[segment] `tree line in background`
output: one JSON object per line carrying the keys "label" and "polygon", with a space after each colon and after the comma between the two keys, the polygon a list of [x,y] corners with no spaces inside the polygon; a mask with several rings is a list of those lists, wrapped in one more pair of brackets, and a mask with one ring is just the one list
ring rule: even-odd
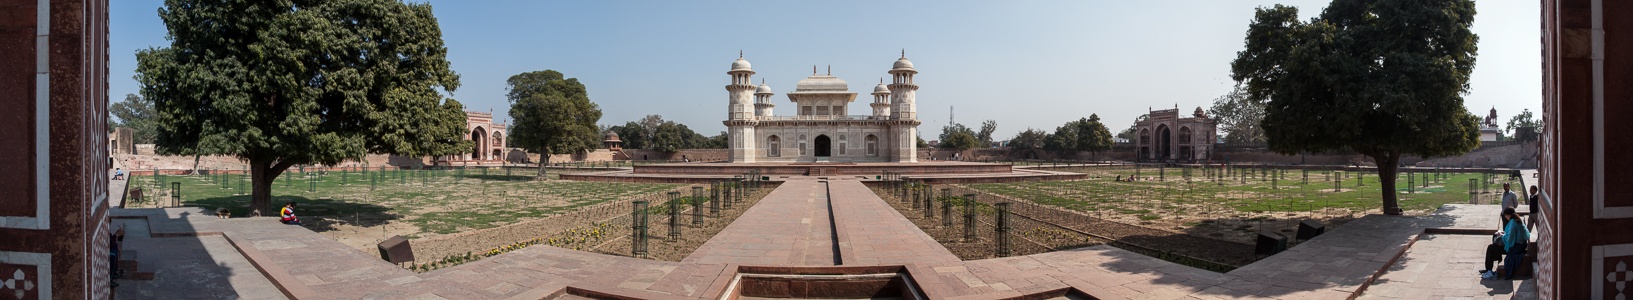
{"label": "tree line in background", "polygon": [[1009,141],[1008,147],[1014,151],[1021,151],[1025,157],[1036,157],[1036,152],[1042,150],[1062,153],[1091,152],[1097,156],[1099,152],[1110,150],[1113,144],[1113,136],[1097,114],[1092,114],[1088,117],[1067,122],[1056,128],[1053,133],[1047,133],[1041,130],[1029,128],[1019,133]]}
{"label": "tree line in background", "polygon": [[673,152],[683,149],[722,149],[727,147],[727,134],[723,131],[713,136],[705,136],[695,132],[686,125],[663,119],[661,115],[652,114],[637,121],[631,121],[621,125],[607,127],[602,131],[610,131],[618,134],[624,148],[633,149],[643,149],[667,152]]}

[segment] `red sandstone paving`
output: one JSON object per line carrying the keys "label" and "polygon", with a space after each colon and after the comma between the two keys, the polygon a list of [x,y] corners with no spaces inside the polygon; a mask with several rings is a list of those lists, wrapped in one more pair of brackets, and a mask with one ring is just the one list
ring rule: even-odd
{"label": "red sandstone paving", "polygon": [[840,233],[840,251],[844,265],[889,265],[913,263],[958,262],[959,258],[922,231],[859,181],[829,181],[829,188],[833,201],[834,218]]}
{"label": "red sandstone paving", "polygon": [[834,265],[834,256],[827,201],[823,183],[809,180],[798,180],[784,183],[686,258],[681,262],[689,263],[716,264],[824,266]]}
{"label": "red sandstone paving", "polygon": [[[160,236],[196,233],[219,236],[242,251],[245,259],[258,263],[269,276],[265,277],[301,299],[523,298],[537,299],[569,286],[647,298],[702,299],[717,296],[734,273],[735,264],[687,262],[675,263],[603,255],[543,246],[530,247],[451,268],[418,274],[407,271],[300,227],[279,225],[271,218],[216,219],[196,208],[174,209],[113,210],[114,216],[146,218],[153,234]],[[1206,272],[1106,246],[1098,246],[1018,257],[968,261],[917,261],[906,264],[908,271],[932,299],[986,299],[1071,287],[1103,299],[1156,298],[1233,299],[1237,298],[1326,299],[1347,298],[1368,278],[1382,268],[1426,227],[1488,228],[1496,207],[1451,205],[1432,217],[1367,216],[1285,252],[1225,274]],[[791,235],[754,234],[745,226],[742,239],[804,239],[804,247],[784,245],[779,256],[761,259],[806,262],[813,256],[831,265],[832,246],[818,243],[828,239],[825,218],[773,220],[768,217],[759,225],[805,228],[804,233]],[[785,199],[782,208],[804,207],[802,214],[821,217],[827,207],[814,205],[820,183],[803,181],[785,185],[773,193],[774,199]],[[862,237],[903,235],[899,232],[873,232],[844,226],[845,243],[879,243],[841,246],[898,248],[902,242]],[[247,268],[224,268],[200,264],[201,269],[226,275],[255,271]],[[769,209],[766,216],[785,216],[785,212],[763,202],[750,210]],[[154,296],[160,298],[186,298],[190,290],[178,289]],[[1383,295],[1397,293],[1389,285],[1375,285],[1368,292]],[[811,243],[827,247],[827,257],[795,250],[810,250]],[[842,216],[850,208],[868,205],[863,200],[838,200],[851,205],[837,210]],[[898,216],[868,220],[886,225]],[[146,265],[152,256],[144,254],[139,259]],[[773,253],[773,249],[742,249]],[[208,252],[212,256],[230,256],[226,253]],[[1444,248],[1460,248],[1461,242]]]}

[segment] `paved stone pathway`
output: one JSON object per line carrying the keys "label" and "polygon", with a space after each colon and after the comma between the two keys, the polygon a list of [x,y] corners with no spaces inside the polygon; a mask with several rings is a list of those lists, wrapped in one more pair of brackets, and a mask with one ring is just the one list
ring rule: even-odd
{"label": "paved stone pathway", "polygon": [[288,299],[222,236],[154,237],[149,235],[146,220],[118,219],[113,222],[114,227],[124,226],[126,233],[123,260],[135,260],[139,262],[137,270],[124,270],[128,273],[141,272],[154,272],[153,280],[116,280],[120,285],[115,291],[115,297],[125,299]]}
{"label": "paved stone pathway", "polygon": [[[714,299],[722,295],[742,264],[833,266],[835,239],[832,228],[838,227],[838,252],[845,265],[902,265],[930,299],[995,299],[1070,288],[1104,299],[1226,299],[1249,298],[1292,299],[1343,299],[1355,296],[1370,282],[1367,292],[1380,297],[1409,292],[1419,281],[1407,282],[1405,270],[1439,268],[1435,265],[1420,267],[1436,249],[1480,249],[1456,238],[1425,239],[1424,228],[1490,229],[1494,223],[1495,205],[1448,205],[1435,215],[1422,217],[1366,216],[1274,256],[1224,274],[1195,269],[1104,245],[1024,256],[959,262],[855,181],[830,181],[825,187],[834,194],[832,214],[838,226],[827,224],[829,211],[822,181],[796,180],[785,183],[698,251],[702,254],[676,263],[604,255],[544,246],[529,247],[458,266],[424,273],[413,273],[303,228],[278,224],[274,218],[217,219],[200,208],[142,209],[113,209],[111,214],[122,222],[142,219],[153,237],[149,246],[179,253],[172,255],[140,254],[141,265],[178,264],[199,277],[215,280],[214,286],[230,286],[236,296],[211,292],[206,297],[196,291],[209,288],[154,288],[134,298],[242,297],[247,298],[356,299],[538,299],[561,294],[567,287],[640,299]],[[1445,297],[1486,297],[1485,291],[1470,288]],[[251,275],[262,274],[277,292],[258,284]],[[1406,251],[1415,238],[1424,251]],[[1445,266],[1472,275],[1474,271]],[[197,243],[197,247],[182,247],[181,243]]]}
{"label": "paved stone pathway", "polygon": [[687,263],[723,263],[764,266],[784,265],[793,266],[883,265],[921,262],[957,262],[958,258],[893,209],[859,181],[792,180],[784,183],[683,261]]}
{"label": "paved stone pathway", "polygon": [[761,265],[832,266],[836,263],[826,182],[812,180],[786,181],[681,262],[712,264],[726,263],[750,265]]}
{"label": "paved stone pathway", "polygon": [[[1482,280],[1476,272],[1483,269],[1484,245],[1489,244],[1492,238],[1488,235],[1426,234],[1418,239],[1405,255],[1374,283],[1359,299],[1526,299],[1515,296],[1524,280]],[[1534,296],[1534,290],[1529,293]]]}
{"label": "paved stone pathway", "polygon": [[844,181],[830,181],[830,190],[833,198],[834,216],[844,265],[888,265],[916,263],[959,262],[959,258],[921,230],[862,183],[848,180]]}

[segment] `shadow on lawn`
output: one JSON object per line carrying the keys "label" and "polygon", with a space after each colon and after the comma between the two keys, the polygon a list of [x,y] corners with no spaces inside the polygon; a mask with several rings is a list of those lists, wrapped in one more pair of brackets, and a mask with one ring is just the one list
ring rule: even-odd
{"label": "shadow on lawn", "polygon": [[[323,198],[314,199],[303,196],[274,196],[272,202],[274,211],[262,212],[262,216],[277,216],[277,209],[292,201],[298,203],[296,213],[302,220],[305,227],[315,232],[323,232],[335,230],[337,224],[349,224],[354,226],[367,227],[379,226],[402,218],[401,214],[394,213],[392,208],[366,203],[359,203]],[[206,211],[212,212],[216,209],[224,207],[229,209],[234,216],[248,216],[251,212],[249,207],[250,195],[238,195],[237,196],[215,197],[189,201],[189,206],[197,206]]]}

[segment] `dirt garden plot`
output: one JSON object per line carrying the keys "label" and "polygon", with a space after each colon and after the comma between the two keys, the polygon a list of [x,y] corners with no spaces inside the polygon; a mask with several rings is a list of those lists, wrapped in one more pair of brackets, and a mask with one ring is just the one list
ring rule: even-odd
{"label": "dirt garden plot", "polygon": [[[472,232],[522,223],[539,226],[538,230],[549,231],[551,226],[580,226],[578,221],[544,219],[579,211],[598,211],[603,214],[611,213],[614,208],[600,208],[599,204],[659,195],[672,189],[684,189],[683,185],[661,184],[565,181],[561,180],[534,181],[531,176],[537,169],[470,168],[437,170],[334,170],[325,172],[293,170],[284,174],[272,184],[275,206],[292,200],[300,203],[297,211],[306,227],[362,251],[373,253],[378,242],[395,235],[404,235],[411,239],[419,253],[458,252],[452,249],[479,252],[492,247],[480,242],[462,246],[440,245],[442,236]],[[139,207],[160,205],[170,197],[171,183],[179,183],[181,205],[208,208],[229,208],[235,216],[249,215],[249,196],[238,186],[247,184],[247,176],[240,174],[139,176],[132,179],[132,188],[145,188],[147,201],[129,205]],[[490,233],[502,236],[540,236],[532,232]],[[579,216],[593,219],[595,214]]]}
{"label": "dirt garden plot", "polygon": [[[1380,184],[1376,173],[1320,170],[1274,169],[1237,166],[1226,168],[1165,168],[1117,166],[1050,169],[1090,174],[1086,180],[966,185],[984,193],[1060,208],[1102,220],[1178,234],[1182,234],[1250,245],[1258,232],[1267,231],[1291,235],[1301,220],[1316,220],[1326,224],[1329,231],[1365,214],[1381,213]],[[1500,199],[1502,182],[1519,184],[1519,180],[1500,175],[1479,173],[1408,173],[1402,172],[1396,182],[1400,204],[1407,215],[1426,215],[1444,203],[1494,203]],[[1241,261],[1221,258],[1221,262]]]}

